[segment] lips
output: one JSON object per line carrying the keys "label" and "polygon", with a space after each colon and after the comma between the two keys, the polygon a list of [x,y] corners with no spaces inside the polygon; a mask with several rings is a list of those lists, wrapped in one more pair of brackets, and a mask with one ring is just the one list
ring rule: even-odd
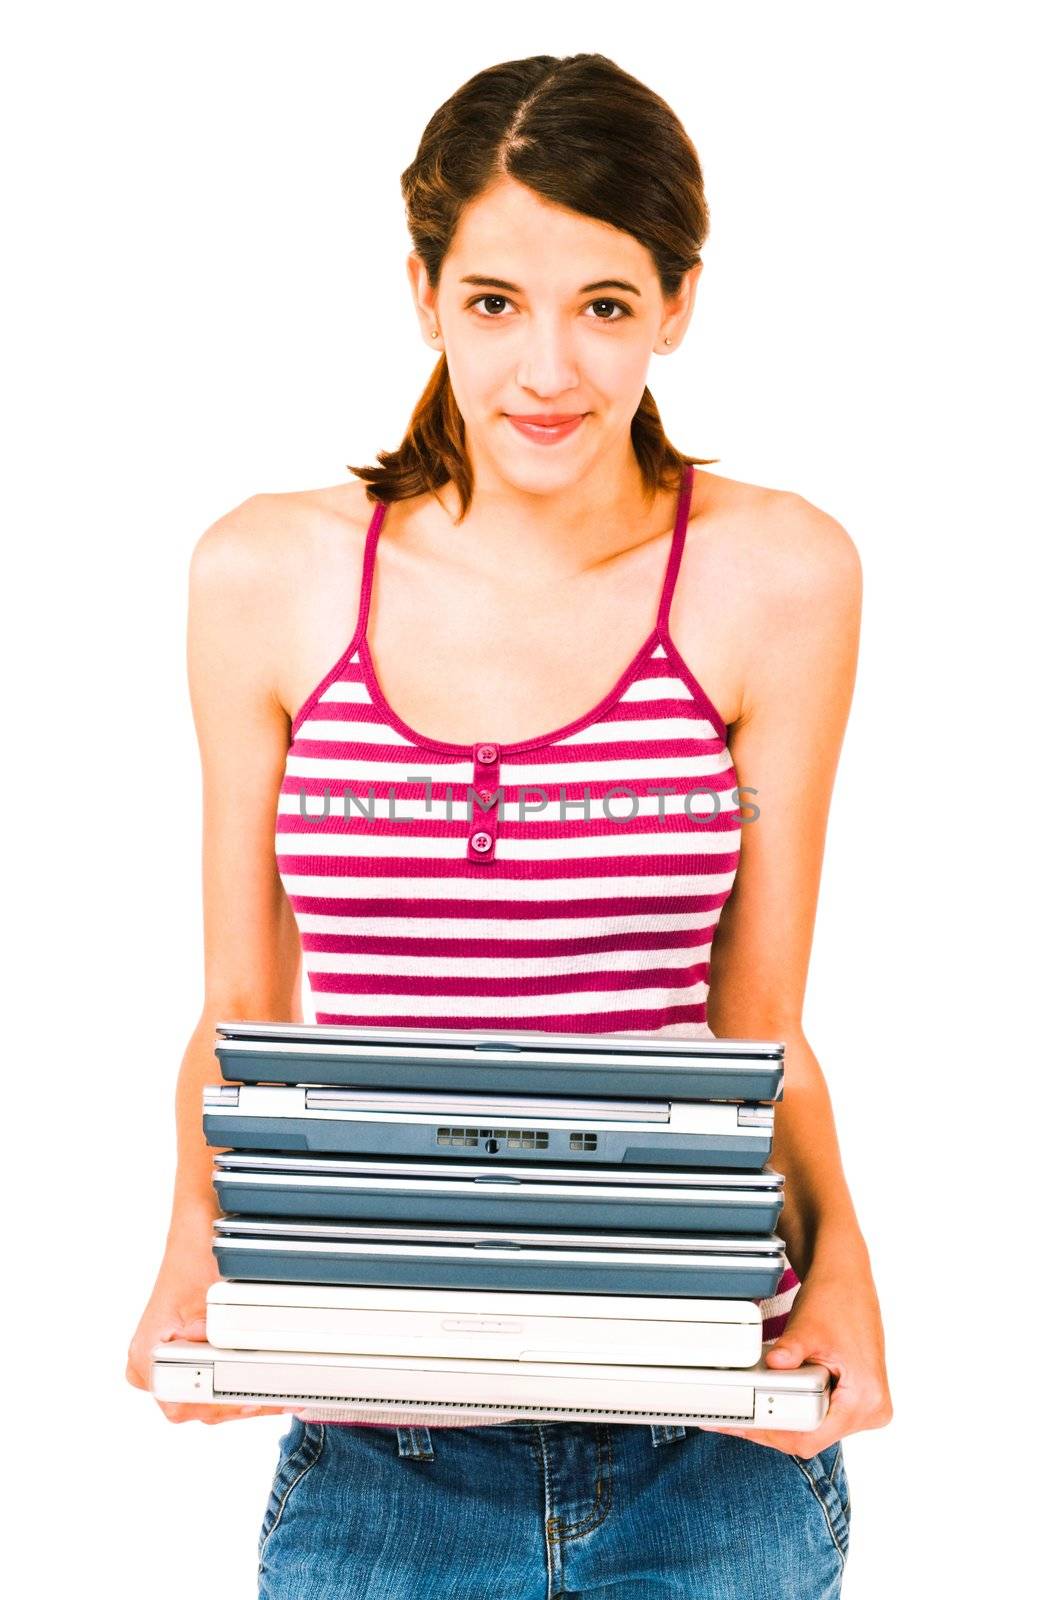
{"label": "lips", "polygon": [[557,426],[576,420],[582,414],[574,413],[564,414],[508,414],[512,420],[538,426]]}
{"label": "lips", "polygon": [[554,443],[571,435],[584,419],[584,414],[549,414],[515,415],[507,414],[507,420],[525,437],[539,443]]}

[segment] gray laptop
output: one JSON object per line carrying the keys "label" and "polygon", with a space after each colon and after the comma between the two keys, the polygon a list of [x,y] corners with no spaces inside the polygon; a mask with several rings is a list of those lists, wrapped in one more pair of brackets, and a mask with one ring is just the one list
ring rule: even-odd
{"label": "gray laptop", "polygon": [[348,1223],[225,1216],[213,1221],[213,1250],[222,1276],[228,1279],[463,1289],[758,1299],[772,1297],[786,1264],[782,1240],[775,1235],[763,1237],[629,1232],[583,1232],[567,1229],[479,1228]]}
{"label": "gray laptop", "polygon": [[290,1152],[328,1152],[360,1157],[478,1159],[538,1163],[760,1169],[767,1163],[772,1146],[774,1105],[759,1103],[528,1096],[290,1085],[226,1083],[203,1088],[203,1125],[207,1143],[226,1149]]}
{"label": "gray laptop", "polygon": [[371,1160],[335,1156],[230,1151],[215,1154],[212,1180],[223,1212],[268,1217],[485,1225],[661,1230],[706,1233],[774,1233],[784,1204],[783,1175],[766,1166],[759,1172],[677,1170],[501,1164],[497,1170],[478,1162]]}
{"label": "gray laptop", "polygon": [[216,1053],[223,1077],[231,1081],[530,1094],[572,1094],[581,1096],[772,1101],[782,1097],[784,1043],[733,1039],[664,1039],[632,1034],[575,1034],[532,1030],[375,1027],[237,1021],[216,1023]]}

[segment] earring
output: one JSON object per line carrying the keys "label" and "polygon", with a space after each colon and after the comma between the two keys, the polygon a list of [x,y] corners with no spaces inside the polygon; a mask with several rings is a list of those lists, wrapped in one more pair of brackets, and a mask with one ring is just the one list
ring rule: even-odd
{"label": "earring", "polygon": [[439,335],[439,330],[435,329],[431,329],[431,337],[436,339]]}
{"label": "earring", "polygon": [[665,337],[664,342],[666,345],[670,345],[672,343],[672,339],[669,337]]}

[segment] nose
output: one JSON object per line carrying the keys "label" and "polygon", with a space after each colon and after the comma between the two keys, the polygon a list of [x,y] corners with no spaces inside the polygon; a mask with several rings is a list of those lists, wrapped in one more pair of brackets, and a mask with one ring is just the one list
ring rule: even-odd
{"label": "nose", "polygon": [[556,318],[533,317],[525,330],[516,373],[518,385],[546,402],[566,395],[577,387],[579,381],[570,330]]}

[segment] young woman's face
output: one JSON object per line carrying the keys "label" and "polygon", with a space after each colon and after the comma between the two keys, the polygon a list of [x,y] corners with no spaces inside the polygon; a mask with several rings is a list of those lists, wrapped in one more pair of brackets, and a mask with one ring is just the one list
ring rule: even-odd
{"label": "young woman's face", "polygon": [[[552,492],[583,477],[598,457],[612,450],[618,460],[630,451],[630,424],[644,391],[651,354],[667,353],[679,343],[690,317],[701,263],[688,272],[679,295],[666,302],[649,252],[632,235],[545,201],[513,179],[502,179],[465,209],[443,266],[437,293],[431,291],[420,259],[411,253],[408,264],[426,344],[445,351],[454,394],[464,418],[469,453],[476,478],[499,476],[525,491]],[[568,426],[546,430],[527,419],[571,419]],[[438,325],[440,339],[429,337]]]}

